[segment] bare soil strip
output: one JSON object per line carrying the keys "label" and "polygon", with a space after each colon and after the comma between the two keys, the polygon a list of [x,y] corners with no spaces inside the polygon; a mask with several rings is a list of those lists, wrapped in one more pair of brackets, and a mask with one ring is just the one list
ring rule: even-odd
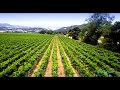
{"label": "bare soil strip", "polygon": [[58,43],[60,43],[60,47],[63,48],[63,51],[69,63],[74,74],[74,77],[80,77],[80,76],[77,70],[74,69],[72,65],[68,56],[65,52],[63,47],[62,46],[60,42]]}
{"label": "bare soil strip", "polygon": [[47,52],[49,47],[50,47],[50,44],[54,41],[52,40],[47,49],[40,60],[38,62],[35,66],[34,68],[33,66],[33,68],[29,75],[27,76],[30,77],[35,77],[34,74],[35,73],[37,72],[40,67],[40,66],[42,63],[42,61],[45,56]]}
{"label": "bare soil strip", "polygon": [[45,73],[44,77],[52,77],[52,73],[51,75],[52,71],[52,56],[54,48],[54,41],[53,44],[51,52],[48,63]]}
{"label": "bare soil strip", "polygon": [[63,65],[61,57],[60,52],[58,45],[58,39],[56,40],[57,46],[57,54],[58,66],[58,77],[65,77],[65,74]]}

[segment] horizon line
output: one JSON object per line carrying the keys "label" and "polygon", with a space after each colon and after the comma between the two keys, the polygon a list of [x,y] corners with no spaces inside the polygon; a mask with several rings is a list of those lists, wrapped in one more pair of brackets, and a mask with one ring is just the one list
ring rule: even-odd
{"label": "horizon line", "polygon": [[[13,24],[7,23],[6,22],[2,23],[0,21],[0,24],[7,24],[15,26],[21,26],[34,28],[35,27],[48,29],[55,30],[65,27],[68,27],[78,25],[78,24],[76,24],[65,26],[60,26],[56,27],[52,26],[38,26],[39,25],[34,26],[24,25],[18,24],[20,25],[16,24],[17,25]],[[55,29],[51,29],[53,28],[57,28]],[[83,25],[81,24],[79,24],[79,25]],[[86,23],[82,23],[84,24]],[[51,28],[49,27],[53,27]]]}

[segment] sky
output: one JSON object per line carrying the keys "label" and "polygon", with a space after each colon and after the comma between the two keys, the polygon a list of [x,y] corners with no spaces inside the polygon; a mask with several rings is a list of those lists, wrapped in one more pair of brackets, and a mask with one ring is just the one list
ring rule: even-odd
{"label": "sky", "polygon": [[[73,25],[80,25],[86,23],[86,21],[85,20],[93,13],[0,13],[0,23],[7,23],[13,25],[19,25],[30,26],[32,27],[37,26],[46,28],[54,30],[59,28]],[[112,22],[119,21],[120,21],[120,13],[110,13],[110,14],[115,16],[115,20]]]}

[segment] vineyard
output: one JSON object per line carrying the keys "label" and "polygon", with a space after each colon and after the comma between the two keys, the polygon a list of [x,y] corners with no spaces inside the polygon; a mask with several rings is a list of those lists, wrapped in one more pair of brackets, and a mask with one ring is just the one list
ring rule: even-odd
{"label": "vineyard", "polygon": [[61,35],[57,35],[37,34],[28,34],[22,33],[24,34],[18,33],[0,33],[0,77],[119,77],[120,75],[120,54],[106,50],[102,48],[99,48],[96,46],[91,45],[76,41],[68,38]]}

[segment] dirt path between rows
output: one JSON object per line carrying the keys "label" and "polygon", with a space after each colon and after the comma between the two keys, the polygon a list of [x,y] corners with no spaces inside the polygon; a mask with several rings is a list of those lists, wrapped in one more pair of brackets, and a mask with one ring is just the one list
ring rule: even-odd
{"label": "dirt path between rows", "polygon": [[30,70],[30,75],[29,73],[28,77],[36,77],[34,75],[38,70],[39,69],[41,64],[42,64],[42,61],[46,54],[48,50],[48,49],[53,41],[54,40],[52,40],[49,45],[47,49],[40,60],[38,62],[35,66],[35,68],[34,66],[31,72]]}
{"label": "dirt path between rows", "polygon": [[54,41],[53,44],[51,52],[48,63],[45,73],[44,77],[52,77],[52,56],[54,48]]}
{"label": "dirt path between rows", "polygon": [[74,74],[74,77],[80,77],[80,76],[77,70],[74,69],[71,62],[70,61],[70,60],[63,47],[59,41],[60,45],[61,49],[62,48],[65,55],[69,63]]}
{"label": "dirt path between rows", "polygon": [[62,61],[59,48],[58,45],[58,39],[56,39],[57,47],[57,54],[58,66],[58,77],[65,77],[64,67]]}

